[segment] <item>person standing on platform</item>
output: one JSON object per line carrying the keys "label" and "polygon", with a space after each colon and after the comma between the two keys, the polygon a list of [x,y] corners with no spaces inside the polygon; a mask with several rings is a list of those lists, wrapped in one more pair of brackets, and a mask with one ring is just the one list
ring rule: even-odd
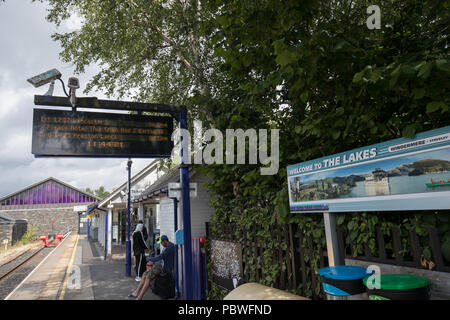
{"label": "person standing on platform", "polygon": [[138,223],[135,230],[132,235],[133,243],[133,252],[135,256],[135,262],[136,260],[135,266],[136,276],[135,281],[141,281],[142,274],[146,271],[146,264],[145,249],[148,249],[146,244],[142,230],[143,230],[144,224]]}
{"label": "person standing on platform", "polygon": [[142,224],[143,225],[143,229],[142,231],[144,239],[144,240],[147,244],[148,234],[148,233],[147,229],[144,224],[142,220],[140,220],[139,219],[138,224]]}

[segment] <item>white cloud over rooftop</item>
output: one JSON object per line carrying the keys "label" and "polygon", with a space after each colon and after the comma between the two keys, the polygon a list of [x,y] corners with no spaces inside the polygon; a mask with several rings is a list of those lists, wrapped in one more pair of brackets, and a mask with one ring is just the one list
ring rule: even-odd
{"label": "white cloud over rooftop", "polygon": [[[80,189],[89,188],[97,188],[102,185],[109,191],[114,187],[122,184],[127,178],[126,163],[128,159],[108,159],[104,158],[96,159],[72,158],[35,158],[31,153],[32,123],[33,98],[34,94],[44,94],[49,86],[35,88],[28,83],[26,79],[56,67],[63,75],[62,80],[67,82],[68,77],[73,76],[74,67],[69,64],[63,63],[59,60],[60,45],[51,39],[51,34],[56,31],[56,27],[45,20],[46,12],[46,4],[22,0],[11,0],[0,5],[0,152],[0,197],[11,193],[51,176],[70,184]],[[132,173],[137,173],[150,163],[151,159],[133,159]],[[96,70],[94,66],[82,75],[77,75],[81,81],[80,95],[85,86]],[[65,26],[66,30],[79,28],[81,21],[78,17],[73,17]],[[56,81],[54,95],[64,96],[60,83]],[[93,93],[89,96],[105,97],[99,93]]]}

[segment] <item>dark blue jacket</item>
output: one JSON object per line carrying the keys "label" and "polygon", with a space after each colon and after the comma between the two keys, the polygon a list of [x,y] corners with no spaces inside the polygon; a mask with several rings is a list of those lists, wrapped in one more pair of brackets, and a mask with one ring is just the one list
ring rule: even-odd
{"label": "dark blue jacket", "polygon": [[163,272],[172,272],[173,270],[174,265],[175,247],[173,243],[169,242],[161,254],[154,257],[150,257],[146,260],[153,262],[161,261],[162,259],[164,263],[163,268]]}

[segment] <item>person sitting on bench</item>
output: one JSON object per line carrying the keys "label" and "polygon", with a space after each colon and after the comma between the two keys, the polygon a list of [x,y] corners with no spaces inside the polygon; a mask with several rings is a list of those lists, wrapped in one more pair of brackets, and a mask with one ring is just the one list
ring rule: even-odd
{"label": "person sitting on bench", "polygon": [[[162,253],[154,257],[148,257],[147,259],[149,263],[150,269],[145,271],[139,284],[138,288],[127,297],[136,298],[136,300],[141,300],[144,295],[155,279],[162,273],[173,272],[174,262],[174,257],[175,247],[173,243],[171,243],[166,235],[162,235],[158,241],[164,248]],[[159,260],[163,260],[163,266],[154,262],[161,261]]]}

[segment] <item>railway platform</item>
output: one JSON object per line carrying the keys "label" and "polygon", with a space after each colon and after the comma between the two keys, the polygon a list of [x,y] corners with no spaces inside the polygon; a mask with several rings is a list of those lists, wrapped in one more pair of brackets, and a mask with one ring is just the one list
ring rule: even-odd
{"label": "railway platform", "polygon": [[[133,277],[125,277],[125,261],[121,259],[113,259],[104,261],[101,249],[96,244],[87,240],[85,235],[79,235],[75,233],[71,233],[52,251],[42,261],[4,300],[128,300],[127,295],[136,288],[138,284]],[[159,300],[160,297],[152,293],[149,288],[143,300]]]}

